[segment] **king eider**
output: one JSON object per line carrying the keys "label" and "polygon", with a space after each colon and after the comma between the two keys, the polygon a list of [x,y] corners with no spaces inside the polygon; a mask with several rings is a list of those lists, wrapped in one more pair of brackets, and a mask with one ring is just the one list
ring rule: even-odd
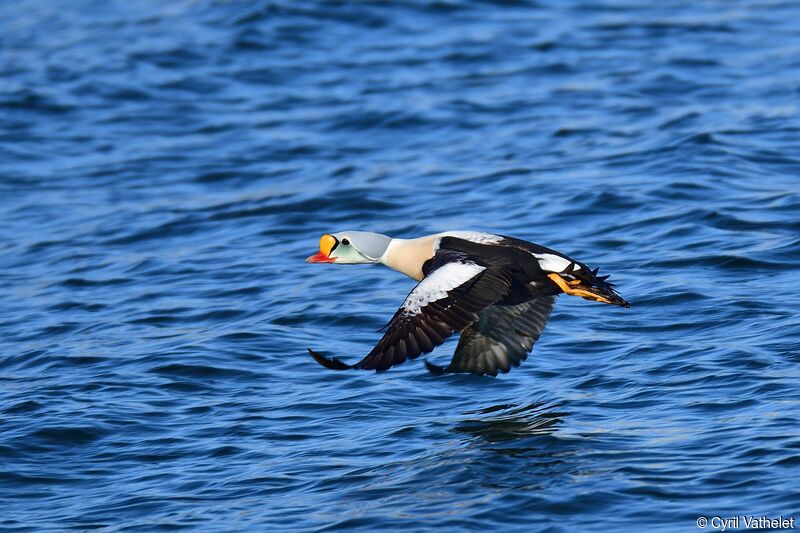
{"label": "king eider", "polygon": [[321,366],[336,370],[359,369],[383,371],[430,351],[458,331],[461,335],[452,360],[446,368],[425,361],[427,367],[433,374],[464,373],[496,375],[519,365],[533,348],[549,318],[556,296],[563,293],[594,301],[631,307],[597,271],[557,251],[519,239],[481,232],[453,231],[407,240],[370,232],[345,231],[321,236],[319,252],[308,258],[306,262],[344,264],[381,263],[418,281],[385,328],[386,332],[369,354],[355,364],[349,365],[336,358],[328,358],[310,349],[310,353]]}

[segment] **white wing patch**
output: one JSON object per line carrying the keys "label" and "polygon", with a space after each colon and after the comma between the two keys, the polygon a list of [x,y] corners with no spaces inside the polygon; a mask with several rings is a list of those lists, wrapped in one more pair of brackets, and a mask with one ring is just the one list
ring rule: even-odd
{"label": "white wing patch", "polygon": [[[542,270],[550,272],[563,272],[572,262],[560,256],[546,253],[538,254],[532,254],[536,257]],[[576,264],[574,270],[580,270],[580,266]]]}
{"label": "white wing patch", "polygon": [[493,234],[481,232],[469,231],[448,231],[437,235],[440,237],[448,236],[462,239],[479,244],[495,244],[503,240],[503,237]]}
{"label": "white wing patch", "polygon": [[449,291],[467,282],[486,268],[471,262],[452,262],[439,267],[422,280],[408,296],[402,306],[405,313],[414,315],[419,313],[422,308],[430,302],[445,298]]}

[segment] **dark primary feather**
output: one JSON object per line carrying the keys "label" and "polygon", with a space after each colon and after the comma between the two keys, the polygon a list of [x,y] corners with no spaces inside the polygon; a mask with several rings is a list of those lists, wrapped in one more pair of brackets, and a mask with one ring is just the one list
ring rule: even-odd
{"label": "dark primary feather", "polygon": [[319,353],[307,348],[307,349],[310,354],[320,365],[333,370],[345,370],[353,368],[353,366],[343,362],[337,358],[328,358]]}

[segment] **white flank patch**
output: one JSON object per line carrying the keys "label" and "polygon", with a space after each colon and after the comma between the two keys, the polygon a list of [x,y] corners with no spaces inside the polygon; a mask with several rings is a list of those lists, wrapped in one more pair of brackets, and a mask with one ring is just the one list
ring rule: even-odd
{"label": "white flank patch", "polygon": [[[560,256],[546,253],[540,254],[536,254],[532,254],[536,257],[542,270],[556,273],[563,272],[572,262]],[[575,266],[575,270],[580,270],[580,266],[576,264]]]}
{"label": "white flank patch", "polygon": [[423,307],[430,302],[445,298],[448,292],[466,282],[484,270],[485,267],[472,263],[452,262],[444,265],[435,270],[420,282],[404,301],[403,306],[404,311],[409,314],[418,314]]}
{"label": "white flank patch", "polygon": [[503,240],[503,237],[494,234],[470,231],[450,231],[439,234],[440,237],[449,236],[466,240],[479,244],[495,244]]}

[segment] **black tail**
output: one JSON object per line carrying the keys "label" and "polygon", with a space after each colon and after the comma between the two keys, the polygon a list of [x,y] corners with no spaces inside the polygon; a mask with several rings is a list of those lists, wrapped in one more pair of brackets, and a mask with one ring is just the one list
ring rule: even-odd
{"label": "black tail", "polygon": [[609,275],[598,276],[599,268],[592,270],[584,264],[580,263],[572,263],[560,275],[579,296],[588,299],[620,306],[630,309],[630,304],[615,291],[615,284],[607,281]]}

